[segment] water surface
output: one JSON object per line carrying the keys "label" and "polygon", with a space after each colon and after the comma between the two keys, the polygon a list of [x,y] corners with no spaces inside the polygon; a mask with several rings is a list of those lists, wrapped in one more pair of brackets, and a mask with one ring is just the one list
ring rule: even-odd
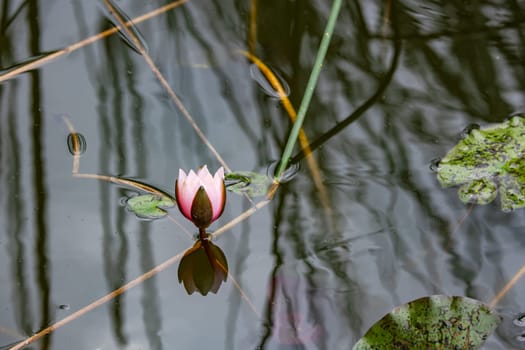
{"label": "water surface", "polygon": [[[313,155],[319,167],[333,215],[328,217],[307,165],[299,154],[294,159],[302,167],[298,174],[279,189],[272,203],[220,237],[215,243],[225,252],[232,275],[256,307],[253,311],[230,280],[214,295],[188,295],[178,282],[176,265],[33,344],[31,348],[56,349],[350,349],[372,324],[397,305],[431,294],[462,295],[488,302],[525,262],[523,258],[525,210],[502,214],[497,203],[475,208],[459,225],[468,208],[458,200],[455,189],[441,189],[429,166],[431,160],[444,155],[455,143],[461,130],[470,123],[486,124],[501,121],[510,114],[523,111],[525,92],[523,4],[517,1],[444,3],[437,1],[357,1],[344,4],[304,128],[311,142],[317,146]],[[192,240],[174,223],[166,219],[149,222],[140,220],[122,206],[122,199],[135,192],[110,183],[71,177],[72,157],[68,150],[68,130],[60,117],[66,115],[88,144],[79,164],[81,172],[135,178],[172,193],[178,171],[206,164],[213,170],[220,165],[179,112],[142,57],[115,34],[0,84],[0,91],[0,258],[0,346],[19,341],[73,313],[192,245]],[[284,108],[251,76],[251,63],[234,50],[249,50],[250,1],[192,1],[138,25],[153,60],[207,137],[232,169],[263,172],[281,155],[291,124]],[[58,1],[3,1],[0,12],[0,66],[5,69],[44,53],[61,49],[112,26],[97,3]],[[289,86],[291,103],[298,108],[330,9],[326,1],[257,1],[255,55],[276,70]],[[225,213],[211,228],[216,229],[252,206],[245,198],[230,193]],[[521,281],[498,305],[508,315],[525,311],[521,301],[524,285]],[[165,4],[159,1],[127,1],[117,3],[131,19]],[[499,332],[487,341],[486,349],[508,349],[514,335]],[[190,231],[194,228],[174,209],[169,213]]]}

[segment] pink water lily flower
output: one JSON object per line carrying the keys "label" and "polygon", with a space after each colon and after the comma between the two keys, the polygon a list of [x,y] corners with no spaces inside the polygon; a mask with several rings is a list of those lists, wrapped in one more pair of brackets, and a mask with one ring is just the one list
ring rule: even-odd
{"label": "pink water lily flower", "polygon": [[224,170],[221,166],[217,171],[213,177],[206,166],[206,164],[195,173],[192,169],[187,175],[182,169],[179,169],[179,176],[176,182],[175,189],[175,193],[178,206],[182,214],[196,225],[201,231],[207,227],[221,215],[224,209],[226,197],[226,192],[224,180]]}

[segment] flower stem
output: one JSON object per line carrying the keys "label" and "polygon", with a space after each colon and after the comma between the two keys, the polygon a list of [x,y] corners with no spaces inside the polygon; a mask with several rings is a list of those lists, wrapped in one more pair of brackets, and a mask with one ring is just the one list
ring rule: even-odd
{"label": "flower stem", "polygon": [[200,240],[202,240],[203,241],[208,239],[208,236],[205,228],[199,228],[199,236]]}
{"label": "flower stem", "polygon": [[331,38],[342,3],[342,0],[334,0],[332,6],[327,24],[320,45],[309,80],[298,111],[297,117],[289,136],[274,179],[279,180],[283,174],[289,162],[293,149],[298,137],[310,102],[322,67]]}

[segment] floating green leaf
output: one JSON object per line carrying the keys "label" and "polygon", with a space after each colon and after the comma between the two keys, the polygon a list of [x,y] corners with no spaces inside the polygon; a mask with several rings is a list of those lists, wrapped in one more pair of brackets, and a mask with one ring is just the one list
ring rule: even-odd
{"label": "floating green leaf", "polygon": [[500,192],[501,207],[503,211],[510,211],[525,206],[525,117],[515,116],[505,122],[484,128],[471,128],[464,138],[441,159],[437,167],[437,178],[443,187],[461,185],[458,191],[459,198],[465,203],[486,204],[491,202],[497,195],[498,187]]}
{"label": "floating green leaf", "polygon": [[127,207],[130,211],[134,212],[138,217],[146,219],[158,219],[168,214],[164,209],[173,207],[175,204],[171,198],[164,196],[152,194],[145,194],[129,198],[126,203]]}
{"label": "floating green leaf", "polygon": [[226,187],[229,191],[239,194],[243,194],[244,193],[251,197],[263,196],[267,194],[269,186],[272,184],[272,179],[265,175],[253,172],[241,171],[242,172],[229,173],[225,175]]}
{"label": "floating green leaf", "polygon": [[451,297],[440,295],[436,295],[418,299],[396,308],[369,329],[363,338],[354,346],[352,350],[365,350],[380,349],[384,350],[397,349],[478,349],[489,335],[494,331],[500,322],[500,317],[484,304],[476,300],[457,296]]}

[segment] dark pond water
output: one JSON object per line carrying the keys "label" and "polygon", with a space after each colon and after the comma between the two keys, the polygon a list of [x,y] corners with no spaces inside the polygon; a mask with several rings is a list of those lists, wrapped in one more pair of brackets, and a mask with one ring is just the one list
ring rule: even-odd
{"label": "dark pond water", "polygon": [[[310,141],[318,144],[314,154],[331,207],[332,217],[326,211],[306,163],[296,157],[301,167],[297,175],[279,189],[271,203],[215,240],[227,257],[231,275],[249,299],[247,303],[230,277],[217,294],[189,295],[177,280],[177,263],[114,299],[78,318],[27,348],[41,349],[350,349],[372,324],[397,305],[431,294],[461,295],[489,302],[525,262],[525,209],[503,214],[497,202],[470,211],[457,197],[455,189],[442,189],[428,166],[432,159],[445,155],[466,125],[498,122],[525,107],[525,4],[519,1],[348,1],[344,3],[304,127]],[[72,177],[72,157],[68,150],[65,114],[88,145],[80,163],[80,172],[134,178],[172,193],[179,168],[188,169],[207,164],[214,171],[220,163],[196,135],[144,61],[118,34],[80,48],[0,84],[0,347],[11,345],[66,317],[193,245],[182,229],[167,218],[150,222],[138,219],[121,204],[134,191],[108,182]],[[156,65],[210,141],[232,169],[262,172],[281,155],[291,125],[284,107],[254,80],[250,62],[234,51],[249,49],[251,3],[247,0],[192,1],[137,25]],[[102,6],[96,2],[55,0],[37,1],[2,0],[0,8],[0,62],[2,69],[68,46],[111,27]],[[329,2],[316,0],[266,0],[256,2],[256,39],[253,52],[282,76],[289,86],[291,103],[298,108],[329,13]],[[525,281],[519,281],[497,306],[507,316],[525,311]],[[224,214],[210,229],[217,229],[252,206],[244,197],[230,193]],[[520,329],[502,330],[488,338],[486,349],[519,348]],[[165,5],[162,1],[126,1],[117,2],[131,19]],[[169,214],[191,232],[195,229],[173,208]]]}

